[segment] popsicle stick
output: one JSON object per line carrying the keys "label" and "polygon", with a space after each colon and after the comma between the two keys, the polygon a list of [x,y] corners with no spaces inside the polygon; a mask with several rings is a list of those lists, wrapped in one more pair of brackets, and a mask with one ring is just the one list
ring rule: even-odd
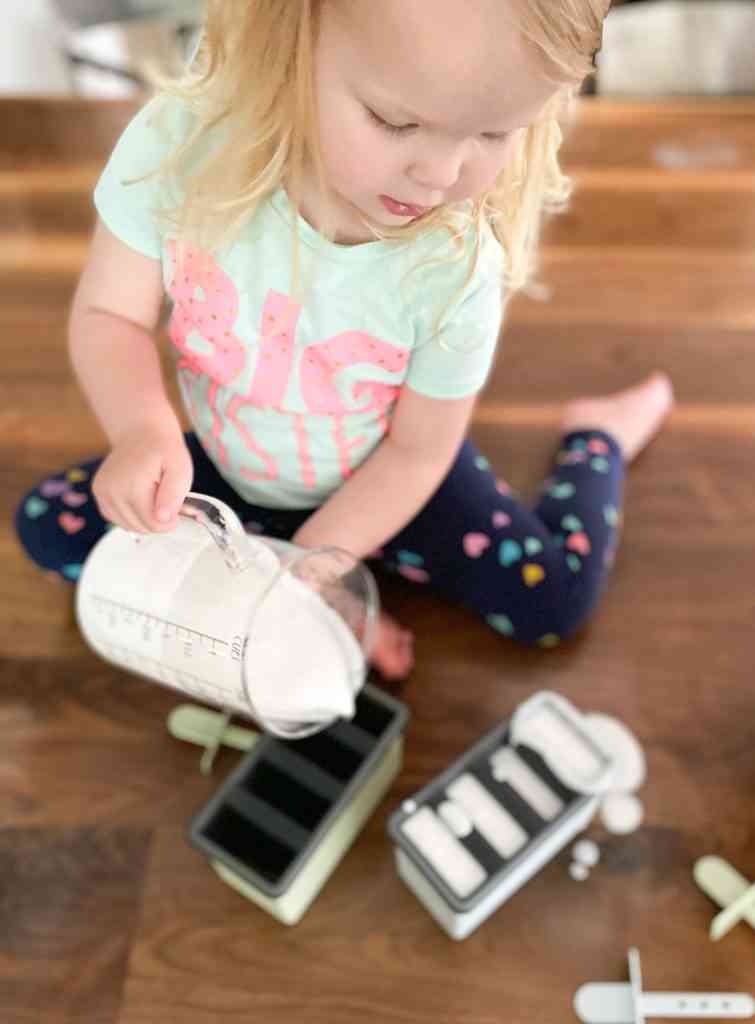
{"label": "popsicle stick", "polygon": [[175,707],[167,718],[167,728],[171,735],[178,739],[193,743],[205,748],[200,763],[200,770],[204,775],[209,771],[219,746],[224,745],[243,752],[250,750],[259,737],[258,733],[245,728],[228,724],[230,717],[198,706],[185,704]]}
{"label": "popsicle stick", "polygon": [[584,1024],[644,1024],[646,1017],[670,1019],[751,1018],[755,1013],[755,1002],[749,993],[716,992],[712,993],[682,992],[647,993],[643,991],[640,954],[635,946],[628,951],[629,983],[589,983],[580,987],[575,996],[574,1007],[577,1015]]}
{"label": "popsicle stick", "polygon": [[755,885],[752,885],[733,903],[718,914],[711,923],[709,933],[712,940],[717,941],[724,937],[730,930],[744,918],[746,912],[751,909],[755,909]]}
{"label": "popsicle stick", "polygon": [[755,892],[749,882],[733,867],[721,857],[710,855],[699,859],[695,864],[693,873],[697,884],[715,903],[726,909],[711,922],[710,934],[711,940],[718,941],[738,920],[743,920],[755,929]]}

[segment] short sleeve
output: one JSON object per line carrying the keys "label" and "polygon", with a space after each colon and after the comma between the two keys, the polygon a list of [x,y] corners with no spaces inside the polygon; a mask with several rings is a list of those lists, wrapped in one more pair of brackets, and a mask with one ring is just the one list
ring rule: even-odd
{"label": "short sleeve", "polygon": [[162,251],[162,231],[155,215],[167,201],[167,190],[164,180],[154,173],[185,134],[187,111],[174,101],[158,96],[143,107],[126,128],[115,147],[95,189],[94,202],[99,216],[112,233],[128,246],[146,256],[159,259]]}
{"label": "short sleeve", "polygon": [[433,321],[438,311],[460,287],[468,270],[467,262],[461,261],[447,268],[444,273],[435,272],[431,290],[433,300],[419,318],[418,335],[410,362],[405,383],[420,394],[439,399],[458,399],[477,393],[484,385],[492,367],[503,317],[503,250],[491,230],[485,228],[476,271],[463,293],[442,317],[440,331],[433,336]]}

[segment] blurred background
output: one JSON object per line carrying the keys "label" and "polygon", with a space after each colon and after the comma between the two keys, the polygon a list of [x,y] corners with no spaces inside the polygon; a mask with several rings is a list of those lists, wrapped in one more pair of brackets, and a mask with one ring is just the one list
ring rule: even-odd
{"label": "blurred background", "polygon": [[[137,94],[151,67],[166,71],[187,56],[196,40],[196,28],[201,14],[202,0],[4,0],[6,18],[0,42],[0,94],[80,95],[93,97],[120,98]],[[617,95],[730,95],[755,93],[755,4],[747,0],[626,0],[616,3],[608,19],[598,73],[586,91]]]}
{"label": "blurred background", "polygon": [[196,37],[196,27],[201,16],[202,0],[5,0],[6,16],[5,31],[0,39],[0,92],[5,94],[46,95],[80,95],[95,98],[121,98],[136,95],[152,67],[162,71],[170,70],[190,52]]}

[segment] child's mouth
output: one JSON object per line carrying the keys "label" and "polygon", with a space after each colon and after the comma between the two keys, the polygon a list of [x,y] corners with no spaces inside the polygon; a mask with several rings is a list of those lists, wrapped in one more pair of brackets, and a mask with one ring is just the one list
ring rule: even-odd
{"label": "child's mouth", "polygon": [[379,198],[388,211],[395,215],[405,217],[417,217],[428,211],[429,207],[406,204],[387,196],[381,195]]}

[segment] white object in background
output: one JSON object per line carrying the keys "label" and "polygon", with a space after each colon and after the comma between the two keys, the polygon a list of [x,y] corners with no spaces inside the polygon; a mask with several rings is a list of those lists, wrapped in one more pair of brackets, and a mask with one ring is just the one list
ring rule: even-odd
{"label": "white object in background", "polygon": [[644,816],[644,809],[640,800],[632,794],[610,794],[602,800],[599,813],[602,822],[607,830],[614,834],[628,834],[636,830],[640,825]]}
{"label": "white object in background", "polygon": [[[462,941],[590,824],[599,806],[600,795],[572,793],[568,800],[553,794],[563,804],[557,816],[543,822],[532,837],[527,830],[533,826],[533,814],[520,823],[513,800],[507,807],[481,783],[489,771],[508,771],[512,763],[527,764],[518,752],[513,762],[500,754],[518,743],[534,744],[556,778],[569,787],[572,781],[599,789],[610,780],[613,764],[610,753],[605,753],[588,731],[582,714],[562,696],[546,692],[535,695],[517,709],[509,722],[501,723],[445,770],[442,775],[401,805],[389,821],[398,874],[444,930],[453,938]],[[477,859],[479,836],[490,847],[483,866]],[[539,802],[543,811],[547,809],[538,785]],[[480,836],[465,832],[469,822]],[[537,782],[547,786],[547,779],[537,776]],[[520,796],[526,803],[529,792],[520,792]],[[555,805],[549,800],[547,812]],[[555,742],[549,747],[548,736]]]}
{"label": "white object in background", "polygon": [[256,719],[266,730],[288,738],[319,731],[339,717],[353,716],[355,696],[362,687],[378,609],[377,587],[369,571],[350,555],[337,549],[299,549],[292,545],[249,537],[230,508],[218,500],[190,493],[175,531],[135,536],[115,527],[96,544],[85,563],[77,590],[76,615],[86,641],[106,660],[229,711]]}
{"label": "white object in background", "polygon": [[182,49],[178,34],[178,20],[173,17],[152,17],[119,22],[112,22],[70,29],[66,39],[66,48],[71,57],[80,59],[72,71],[77,94],[94,97],[115,98],[139,95],[145,88],[142,82],[149,82],[156,72],[162,75],[176,75],[185,64],[187,55]]}
{"label": "white object in background", "polygon": [[402,829],[422,855],[444,879],[454,892],[463,898],[475,891],[487,878],[486,872],[429,807],[423,807],[403,823]]}
{"label": "white object in background", "polygon": [[495,752],[490,759],[492,775],[496,781],[508,783],[545,821],[552,821],[563,809],[564,803],[558,795],[552,791],[518,754],[513,748],[505,747]]}
{"label": "white object in background", "polygon": [[613,8],[605,22],[602,48],[598,58],[598,87],[601,94],[629,95],[718,94],[752,92],[755,87],[755,66],[752,56],[755,45],[755,9],[749,0],[698,0],[694,3],[664,0],[650,4],[632,4]]}
{"label": "white object in background", "polygon": [[510,732],[512,745],[524,744],[538,753],[562,782],[577,792],[588,795],[601,795],[610,791],[614,768],[612,757],[592,734],[585,716],[568,701],[556,693],[544,691],[533,696],[517,709],[511,719]]}
{"label": "white object in background", "polygon": [[529,837],[525,831],[510,813],[492,797],[488,791],[471,774],[464,774],[447,787],[447,793],[468,817],[472,824],[492,848],[504,859],[510,858],[527,843]]}
{"label": "white object in background", "polygon": [[71,95],[72,83],[67,63],[62,52],[64,34],[62,24],[50,0],[4,0],[2,7],[2,30],[0,34],[0,94],[45,95]]}
{"label": "white object in background", "polygon": [[583,839],[574,844],[572,852],[575,861],[589,868],[597,865],[600,860],[600,850],[598,846],[594,841],[587,839]]}
{"label": "white object in background", "polygon": [[[95,98],[111,99],[128,98],[138,95],[144,89],[134,77],[137,71],[132,58],[132,49],[129,45],[130,28],[127,24],[109,23],[71,30],[66,34],[65,47],[72,64],[71,75],[77,95]],[[157,22],[153,23],[153,31],[160,32]]]}
{"label": "white object in background", "polygon": [[755,1015],[755,1002],[749,993],[643,993],[640,954],[636,948],[631,948],[628,954],[630,983],[591,983],[581,986],[575,995],[574,1006],[578,1018],[586,1024],[644,1024],[646,1017],[698,1019],[746,1019]]}
{"label": "white object in background", "polygon": [[647,774],[646,758],[640,743],[624,723],[614,717],[599,713],[590,713],[585,716],[586,723],[593,737],[605,751],[609,752],[614,760],[614,771],[611,778],[610,792],[631,793],[640,788],[645,781]]}
{"label": "white object in background", "polygon": [[[440,845],[435,846],[435,838],[428,829],[424,834],[424,844],[407,832],[412,841],[449,887],[461,898],[472,895],[472,904],[469,909],[460,911],[451,906],[425,874],[399,846],[394,847],[396,865],[399,875],[450,937],[456,940],[465,939],[541,869],[573,838],[588,826],[597,808],[597,797],[585,799],[579,810],[569,815],[560,826],[555,828],[524,857],[515,863],[496,886],[477,899],[473,894],[481,886],[468,879],[463,892],[453,884],[448,874],[459,865],[459,858],[450,857]],[[463,845],[451,833],[449,829],[436,818],[446,836],[456,845],[455,850],[471,856]],[[426,811],[435,817],[429,808],[421,807],[415,814],[400,825],[404,831]],[[476,860],[471,858],[472,862],[483,875],[482,880],[487,882],[487,876]],[[466,877],[459,871],[460,879]]]}
{"label": "white object in background", "polygon": [[453,801],[447,800],[441,803],[438,808],[438,814],[456,837],[461,838],[466,838],[474,831],[474,827],[467,814],[461,806]]}
{"label": "white object in background", "polygon": [[712,941],[717,941],[724,937],[734,926],[743,921],[755,929],[755,884],[751,884],[732,866],[720,857],[711,855],[700,858],[695,864],[693,874],[697,884],[713,901],[725,909],[711,921],[709,936]]}

